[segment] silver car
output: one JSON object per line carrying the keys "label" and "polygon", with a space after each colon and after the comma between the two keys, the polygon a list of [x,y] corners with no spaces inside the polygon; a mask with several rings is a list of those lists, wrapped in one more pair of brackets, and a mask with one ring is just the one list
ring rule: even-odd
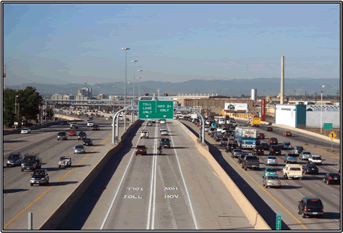
{"label": "silver car", "polygon": [[304,160],[308,160],[309,157],[311,157],[311,152],[304,151],[302,152],[301,153],[299,156],[300,159]]}
{"label": "silver car", "polygon": [[8,158],[7,161],[7,167],[12,166],[18,166],[16,165],[20,166],[21,164],[22,157],[21,153],[11,153]]}
{"label": "silver car", "polygon": [[231,157],[238,158],[242,153],[243,155],[243,151],[240,149],[234,149],[232,152]]}
{"label": "silver car", "polygon": [[276,176],[265,176],[263,179],[263,186],[267,188],[270,187],[275,187],[279,188],[281,187],[281,183],[280,179]]}
{"label": "silver car", "polygon": [[205,126],[204,131],[207,132],[209,131],[209,126]]}
{"label": "silver car", "polygon": [[277,157],[273,156],[267,156],[265,159],[265,164],[268,165],[278,165],[278,162]]}
{"label": "silver car", "polygon": [[168,131],[166,130],[162,130],[161,132],[161,136],[163,135],[165,135],[163,136],[168,135]]}
{"label": "silver car", "polygon": [[74,154],[85,153],[85,149],[84,145],[78,145],[74,147]]}

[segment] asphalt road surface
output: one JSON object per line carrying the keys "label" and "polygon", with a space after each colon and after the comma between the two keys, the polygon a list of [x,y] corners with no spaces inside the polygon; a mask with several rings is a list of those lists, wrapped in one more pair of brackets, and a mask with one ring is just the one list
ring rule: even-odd
{"label": "asphalt road surface", "polygon": [[[142,127],[134,134],[128,135],[128,140],[125,140],[122,150],[117,153],[99,175],[57,229],[81,229],[85,230],[102,229],[106,230],[111,229],[139,229],[143,230],[150,229],[160,230],[173,229],[234,229],[238,230],[253,229],[246,217],[224,185],[207,161],[196,149],[195,142],[190,139],[176,121],[168,120],[166,124],[161,125],[157,123],[148,127],[145,122]],[[168,128],[169,136],[162,136],[171,140],[171,148],[163,150],[162,155],[157,155],[157,148],[159,144],[161,126]],[[135,149],[136,145],[145,145],[148,149],[148,155],[135,155]],[[142,129],[149,131],[150,139],[138,138]]]}
{"label": "asphalt road surface", "polygon": [[[259,171],[251,170],[244,171],[238,163],[236,158],[231,158],[231,153],[227,153],[210,137],[206,133],[206,143],[210,146],[210,150],[212,154],[222,166],[254,206],[261,215],[274,230],[275,228],[275,217],[277,213],[282,213],[282,229],[305,229],[340,230],[340,185],[333,184],[329,185],[322,182],[324,175],[328,172],[338,172],[339,168],[339,159],[323,155],[321,156],[324,160],[322,165],[318,165],[319,171],[319,175],[304,174],[303,180],[290,180],[283,178],[282,169],[285,165],[284,160],[284,155],[289,151],[283,150],[281,156],[276,156],[278,160],[278,165],[274,166],[278,171],[278,175],[281,180],[281,189],[270,188],[266,189],[262,186],[262,172],[265,168],[264,159],[268,154],[268,151],[263,155],[259,155],[261,165]],[[303,218],[297,213],[298,203],[304,196],[310,196],[319,197],[323,202],[325,210],[324,218],[312,218],[314,217]],[[294,132],[294,137],[286,137],[282,135],[283,131],[274,128],[274,131],[265,131],[264,127],[259,127],[256,131],[265,133],[266,139],[260,142],[268,142],[269,137],[276,137],[281,144],[284,141],[290,141],[293,146],[302,145],[307,151],[305,143],[309,143],[311,140],[310,136],[303,137]],[[199,128],[192,123],[186,121],[182,121],[197,135]],[[319,154],[312,147],[309,151],[313,154]],[[299,164],[305,164],[307,161],[300,161]],[[328,145],[325,141],[320,145]],[[243,150],[250,153],[252,150]],[[318,151],[321,147],[317,145]]]}

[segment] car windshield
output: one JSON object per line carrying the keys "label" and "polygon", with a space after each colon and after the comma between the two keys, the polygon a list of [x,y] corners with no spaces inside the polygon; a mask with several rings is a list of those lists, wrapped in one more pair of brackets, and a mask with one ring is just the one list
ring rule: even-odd
{"label": "car windshield", "polygon": [[295,149],[299,150],[303,150],[303,147],[298,147]]}
{"label": "car windshield", "polygon": [[309,152],[303,152],[303,154],[312,154]]}
{"label": "car windshield", "polygon": [[321,157],[319,156],[312,156],[312,159],[319,160],[321,160]]}
{"label": "car windshield", "polygon": [[33,174],[32,178],[44,178],[46,176],[42,175]]}
{"label": "car windshield", "polygon": [[268,146],[268,143],[263,143],[260,145],[264,146]]}
{"label": "car windshield", "polygon": [[90,138],[86,138],[86,139],[83,140],[85,141],[91,141],[91,139]]}
{"label": "car windshield", "polygon": [[290,154],[287,156],[291,157],[295,158],[293,157],[298,157],[298,154]]}
{"label": "car windshield", "polygon": [[63,132],[58,133],[59,136],[62,136],[66,134]]}
{"label": "car windshield", "polygon": [[319,207],[323,206],[322,202],[320,201],[322,200],[316,199],[309,199],[311,200],[307,200],[307,206],[310,206]]}
{"label": "car windshield", "polygon": [[80,145],[79,145],[74,148],[81,149],[84,147]]}
{"label": "car windshield", "polygon": [[259,158],[254,156],[247,156],[246,159],[249,160],[259,160]]}
{"label": "car windshield", "polygon": [[137,148],[141,149],[145,148],[145,146],[137,146]]}
{"label": "car windshield", "polygon": [[13,154],[9,155],[9,158],[12,159],[19,159],[19,154]]}
{"label": "car windshield", "polygon": [[277,180],[280,179],[276,176],[266,176],[268,180]]}
{"label": "car windshield", "polygon": [[222,138],[222,141],[228,141],[228,138]]}
{"label": "car windshield", "polygon": [[301,171],[301,168],[297,167],[295,168],[290,168],[291,171]]}
{"label": "car windshield", "polygon": [[22,130],[29,130],[26,128],[24,129]]}
{"label": "car windshield", "polygon": [[269,168],[265,171],[270,172],[275,172],[278,171],[274,168]]}
{"label": "car windshield", "polygon": [[275,157],[268,157],[268,159],[278,159]]}
{"label": "car windshield", "polygon": [[290,145],[290,142],[284,142],[284,145]]}
{"label": "car windshield", "polygon": [[239,149],[235,149],[234,152],[241,152],[243,151]]}
{"label": "car windshield", "polygon": [[27,161],[31,162],[35,160],[35,158],[31,157],[27,157],[23,160],[26,161]]}

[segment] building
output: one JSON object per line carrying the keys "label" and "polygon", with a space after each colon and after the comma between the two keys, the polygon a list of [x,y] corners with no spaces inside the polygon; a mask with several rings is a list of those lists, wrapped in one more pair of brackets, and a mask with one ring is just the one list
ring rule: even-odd
{"label": "building", "polygon": [[98,94],[100,95],[97,95],[96,99],[99,100],[105,99],[106,97],[106,95],[102,94]]}
{"label": "building", "polygon": [[84,87],[78,90],[78,95],[80,96],[84,96],[90,99],[92,98],[92,89],[90,88]]}

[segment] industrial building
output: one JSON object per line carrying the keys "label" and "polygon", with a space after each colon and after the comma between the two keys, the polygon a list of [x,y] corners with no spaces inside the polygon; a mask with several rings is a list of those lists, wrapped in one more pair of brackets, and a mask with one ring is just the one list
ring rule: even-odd
{"label": "industrial building", "polygon": [[78,95],[80,96],[84,96],[90,99],[92,98],[92,88],[82,87],[84,88],[79,89],[78,91]]}

